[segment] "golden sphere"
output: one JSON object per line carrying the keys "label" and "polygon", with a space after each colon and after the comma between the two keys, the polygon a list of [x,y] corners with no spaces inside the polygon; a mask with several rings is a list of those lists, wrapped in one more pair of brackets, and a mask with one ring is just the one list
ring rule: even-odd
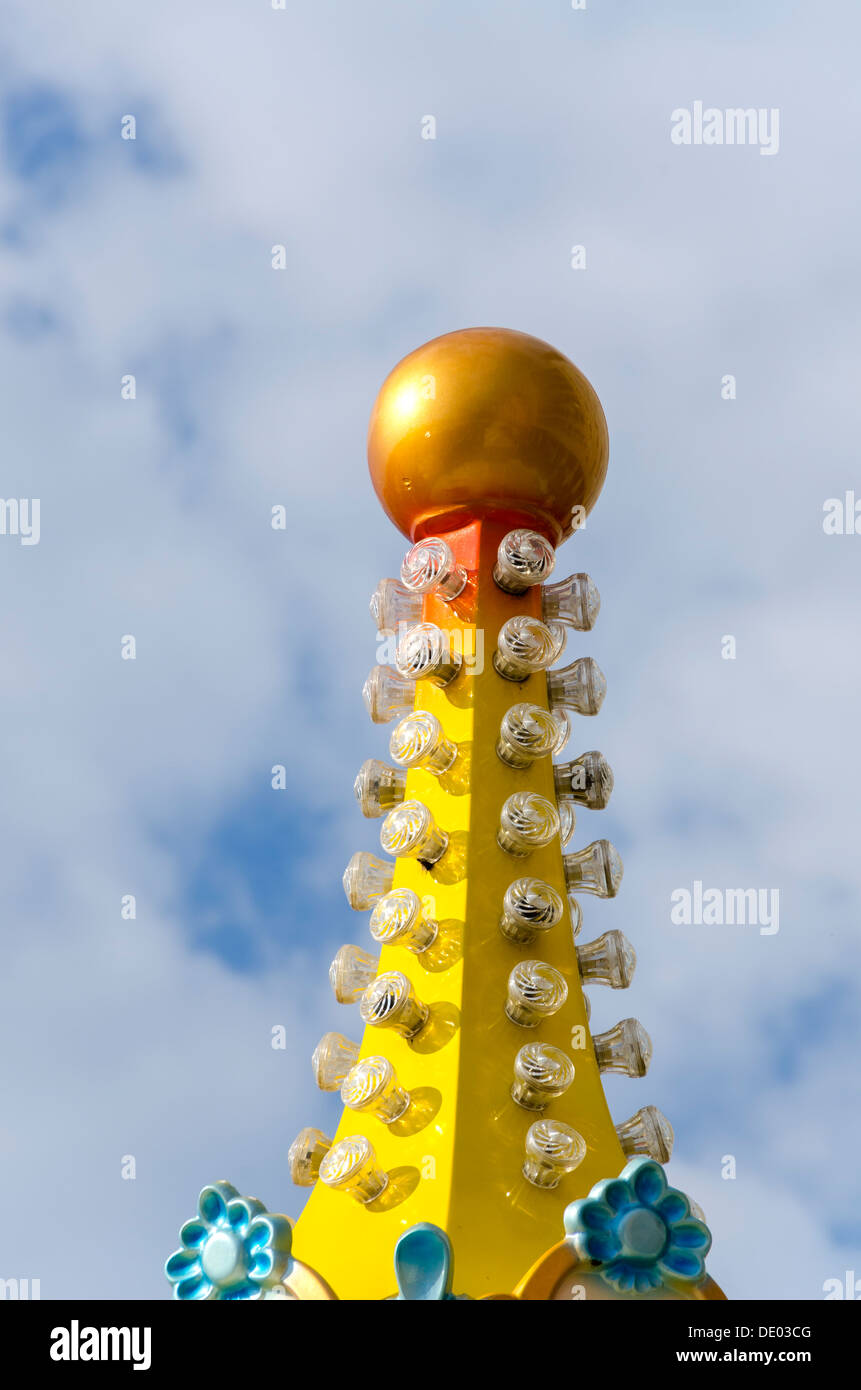
{"label": "golden sphere", "polygon": [[555,545],[573,532],[579,517],[590,511],[603,485],[608,463],[608,431],[600,401],[588,380],[568,359],[550,345],[526,334],[501,328],[473,328],[453,332],[431,340],[404,357],[386,378],[373,408],[368,434],[368,460],[373,485],[388,516],[411,541],[491,515],[543,531]]}

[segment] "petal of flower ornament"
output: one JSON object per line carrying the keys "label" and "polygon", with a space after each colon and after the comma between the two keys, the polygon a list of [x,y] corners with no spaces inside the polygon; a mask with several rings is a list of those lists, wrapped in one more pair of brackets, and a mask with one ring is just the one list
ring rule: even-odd
{"label": "petal of flower ornament", "polygon": [[201,1271],[200,1261],[196,1254],[193,1250],[183,1248],[171,1255],[166,1263],[166,1272],[168,1279],[174,1282],[179,1282],[191,1276],[199,1275]]}
{"label": "petal of flower ornament", "polygon": [[180,1231],[180,1239],[182,1246],[190,1250],[196,1250],[202,1245],[206,1238],[209,1230],[208,1226],[198,1219],[194,1218],[184,1224]]}
{"label": "petal of flower ornament", "polygon": [[250,1258],[249,1273],[251,1278],[268,1286],[282,1281],[287,1274],[291,1263],[292,1227],[287,1217],[265,1213],[253,1221],[246,1240],[246,1249]]}
{"label": "petal of flower ornament", "polygon": [[656,1206],[668,1191],[668,1185],[663,1167],[658,1163],[647,1158],[637,1169],[630,1179],[636,1198],[645,1205]]}
{"label": "petal of flower ornament", "polygon": [[231,1199],[239,1196],[238,1191],[229,1183],[222,1180],[203,1189],[200,1195],[198,1203],[198,1210],[201,1220],[208,1226],[213,1226],[227,1220],[227,1204]]}
{"label": "petal of flower ornament", "polygon": [[247,1232],[254,1218],[266,1211],[265,1206],[258,1199],[238,1196],[228,1203],[227,1214],[231,1228],[244,1236]]}

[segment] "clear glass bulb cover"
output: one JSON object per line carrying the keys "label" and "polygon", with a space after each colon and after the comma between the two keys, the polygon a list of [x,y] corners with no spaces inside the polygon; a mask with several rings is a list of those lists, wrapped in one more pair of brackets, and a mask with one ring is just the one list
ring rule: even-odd
{"label": "clear glass bulb cover", "polygon": [[354,793],[363,815],[367,818],[378,818],[402,802],[405,794],[406,774],[402,768],[394,768],[376,759],[368,759],[362,765],[354,782]]}
{"label": "clear glass bulb cover", "polygon": [[606,678],[594,658],[584,656],[561,670],[548,673],[548,697],[553,708],[564,708],[585,716],[594,716],[599,712],[606,694]]}
{"label": "clear glass bulb cover", "polygon": [[560,822],[559,839],[563,848],[568,844],[572,837],[576,828],[576,809],[570,800],[563,798],[558,801],[558,810]]}
{"label": "clear glass bulb cover", "polygon": [[402,1116],[410,1104],[410,1096],[398,1083],[395,1070],[390,1061],[384,1057],[375,1055],[361,1060],[353,1067],[341,1087],[341,1100],[346,1107],[355,1111],[371,1113],[383,1123],[391,1123]]}
{"label": "clear glass bulb cover", "polygon": [[542,592],[543,615],[546,621],[560,621],[568,624],[580,631],[592,630],[600,610],[600,594],[589,574],[579,573],[545,587]]}
{"label": "clear glass bulb cover", "polygon": [[555,926],[562,918],[564,907],[562,896],[552,886],[541,880],[533,877],[522,877],[511,883],[505,892],[500,927],[502,934],[509,940],[519,944],[530,944],[538,934]]}
{"label": "clear glass bulb cover", "polygon": [[575,943],[582,927],[582,909],[577,899],[569,894],[567,898],[571,917],[572,929],[572,938]]}
{"label": "clear glass bulb cover", "polygon": [[387,1176],[379,1167],[373,1146],[365,1136],[356,1135],[348,1137],[333,1145],[320,1163],[319,1178],[326,1186],[346,1192],[362,1203],[372,1201],[384,1191],[387,1184]]}
{"label": "clear glass bulb cover", "polygon": [[603,809],[608,805],[614,786],[614,777],[611,767],[602,754],[595,750],[590,750],[579,757],[554,768],[554,779],[557,796],[564,797],[590,809]]}
{"label": "clear glass bulb cover", "polygon": [[550,711],[538,705],[525,702],[520,702],[509,708],[502,719],[496,749],[498,757],[508,765],[517,768],[527,768],[540,758],[552,755],[559,741],[559,726]]}
{"label": "clear glass bulb cover", "polygon": [[321,1161],[332,1144],[332,1140],[318,1128],[306,1127],[299,1132],[288,1149],[288,1168],[291,1179],[295,1186],[312,1187],[317,1180]]}
{"label": "clear glass bulb cover", "polygon": [[338,951],[330,964],[329,973],[329,980],[337,1002],[344,1004],[355,1003],[360,998],[367,986],[376,977],[379,966],[379,958],[368,953],[358,946],[351,944],[344,944]]}
{"label": "clear glass bulb cover", "polygon": [[524,594],[532,585],[544,583],[552,572],[555,564],[555,551],[550,542],[540,533],[522,528],[509,532],[500,543],[493,578],[498,587],[513,595]]}
{"label": "clear glass bulb cover", "polygon": [[403,768],[421,768],[439,777],[451,767],[457,756],[457,746],[446,738],[439,720],[432,713],[422,710],[416,710],[400,720],[390,737],[390,753],[395,762]]}
{"label": "clear glass bulb cover", "polygon": [[379,724],[388,722],[413,708],[415,700],[415,684],[401,675],[391,667],[378,665],[373,668],[363,686],[362,696],[372,722]]}
{"label": "clear glass bulb cover", "polygon": [[425,804],[417,800],[409,800],[404,802],[387,816],[381,828],[380,835],[381,846],[385,852],[396,857],[415,858],[425,865],[432,865],[442,857],[448,845],[448,837],[437,826],[431,813]]}
{"label": "clear glass bulb cover", "polygon": [[498,674],[511,681],[522,681],[535,672],[546,670],[557,660],[565,644],[566,630],[561,624],[548,625],[536,618],[526,615],[519,615],[505,621],[499,633],[493,663]]}
{"label": "clear glass bulb cover", "polygon": [[669,1121],[660,1110],[653,1106],[645,1106],[627,1120],[616,1127],[616,1132],[625,1154],[629,1156],[646,1155],[661,1163],[669,1162],[672,1154],[674,1142],[674,1131]]}
{"label": "clear glass bulb cover", "polygon": [[398,888],[390,891],[375,905],[370,921],[370,934],[378,943],[386,945],[401,945],[414,954],[419,954],[428,948],[438,936],[438,925],[436,921],[425,917],[420,898],[412,889]]}
{"label": "clear glass bulb cover", "polygon": [[384,578],[380,582],[370,601],[370,612],[378,632],[395,632],[402,622],[408,624],[421,621],[422,611],[422,602],[421,595],[410,591],[394,578]]}
{"label": "clear glass bulb cover", "polygon": [[554,754],[559,754],[565,746],[569,739],[571,730],[570,720],[565,710],[559,709],[551,709],[551,714],[556,723],[558,730],[558,736],[556,744],[554,748]]}
{"label": "clear glass bulb cover", "polygon": [[342,881],[346,897],[351,907],[360,911],[370,909],[392,886],[395,866],[392,861],[385,861],[366,851],[359,851],[353,855],[343,874]]}
{"label": "clear glass bulb cover", "polygon": [[525,1143],[526,1157],[523,1167],[523,1174],[533,1185],[548,1189],[557,1187],[562,1177],[576,1168],[586,1156],[587,1147],[584,1139],[576,1130],[560,1121],[549,1119],[542,1119],[535,1122],[528,1130]]}
{"label": "clear glass bulb cover", "polygon": [[556,1013],[564,1004],[568,995],[567,983],[560,972],[545,962],[538,960],[526,960],[518,963],[510,973],[505,1012],[510,1021],[521,1027],[536,1027],[546,1018]]}
{"label": "clear glass bulb cover", "polygon": [[617,896],[623,876],[623,865],[618,852],[608,840],[598,840],[576,852],[563,856],[563,865],[568,892],[585,892],[604,898]]}
{"label": "clear glass bulb cover", "polygon": [[448,685],[458,674],[462,665],[462,657],[452,646],[447,632],[432,623],[420,623],[407,630],[399,640],[396,656],[396,668],[401,677],[410,681],[427,680],[439,686]]}
{"label": "clear glass bulb cover", "polygon": [[401,569],[401,578],[404,585],[410,592],[421,595],[431,593],[446,601],[456,598],[462,591],[467,581],[466,571],[456,563],[452,550],[446,541],[439,537],[428,537],[413,545],[405,557]]}
{"label": "clear glass bulb cover", "polygon": [[583,984],[601,984],[616,989],[627,988],[633,979],[637,958],[633,947],[622,931],[614,930],[605,933],[601,936],[576,948],[576,954]]}
{"label": "clear glass bulb cover", "polygon": [[328,1032],[320,1040],[312,1055],[312,1069],[318,1088],[324,1091],[334,1091],[339,1089],[346,1076],[358,1057],[359,1045],[338,1032]]}
{"label": "clear glass bulb cover", "polygon": [[652,1055],[652,1042],[647,1032],[637,1019],[629,1018],[621,1021],[611,1029],[592,1037],[600,1070],[634,1077],[646,1076]]}
{"label": "clear glass bulb cover", "polygon": [[542,1110],[553,1100],[560,1097],[569,1089],[575,1078],[575,1066],[561,1049],[542,1042],[532,1042],[521,1048],[517,1054],[514,1065],[514,1079],[511,1090],[512,1097],[523,1109]]}
{"label": "clear glass bulb cover", "polygon": [[508,798],[502,808],[497,839],[501,848],[515,857],[525,857],[535,849],[549,844],[559,833],[560,825],[559,816],[555,806],[546,798],[535,792],[517,792]]}
{"label": "clear glass bulb cover", "polygon": [[408,1039],[413,1038],[426,1023],[429,1015],[428,1007],[417,997],[408,978],[399,971],[389,971],[377,976],[365,991],[360,1004],[360,1011],[363,1022],[369,1026],[390,1028]]}

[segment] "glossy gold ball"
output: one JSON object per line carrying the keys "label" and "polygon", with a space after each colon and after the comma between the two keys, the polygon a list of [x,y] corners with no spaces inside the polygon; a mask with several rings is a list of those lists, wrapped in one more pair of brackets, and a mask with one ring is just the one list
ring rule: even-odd
{"label": "glossy gold ball", "polygon": [[450,333],[427,342],[402,359],[385,380],[372,411],[368,440],[368,461],[373,484],[388,517],[411,540],[491,515],[541,530],[556,544],[570,534],[583,514],[589,513],[603,486],[608,460],[608,431],[600,401],[588,380],[566,357],[545,342],[520,332],[497,328],[473,328]]}

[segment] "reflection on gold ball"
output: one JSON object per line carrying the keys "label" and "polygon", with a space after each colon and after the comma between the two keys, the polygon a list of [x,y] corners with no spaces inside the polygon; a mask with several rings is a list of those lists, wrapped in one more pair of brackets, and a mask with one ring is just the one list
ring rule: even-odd
{"label": "reflection on gold ball", "polygon": [[543,341],[515,331],[497,328],[473,328],[446,334],[423,345],[402,359],[385,380],[372,411],[368,440],[368,461],[374,487],[389,518],[412,540],[486,516],[497,516],[542,530],[556,545],[576,528],[579,507],[588,514],[599,494],[608,468],[608,430],[599,399],[587,379],[565,356]]}

